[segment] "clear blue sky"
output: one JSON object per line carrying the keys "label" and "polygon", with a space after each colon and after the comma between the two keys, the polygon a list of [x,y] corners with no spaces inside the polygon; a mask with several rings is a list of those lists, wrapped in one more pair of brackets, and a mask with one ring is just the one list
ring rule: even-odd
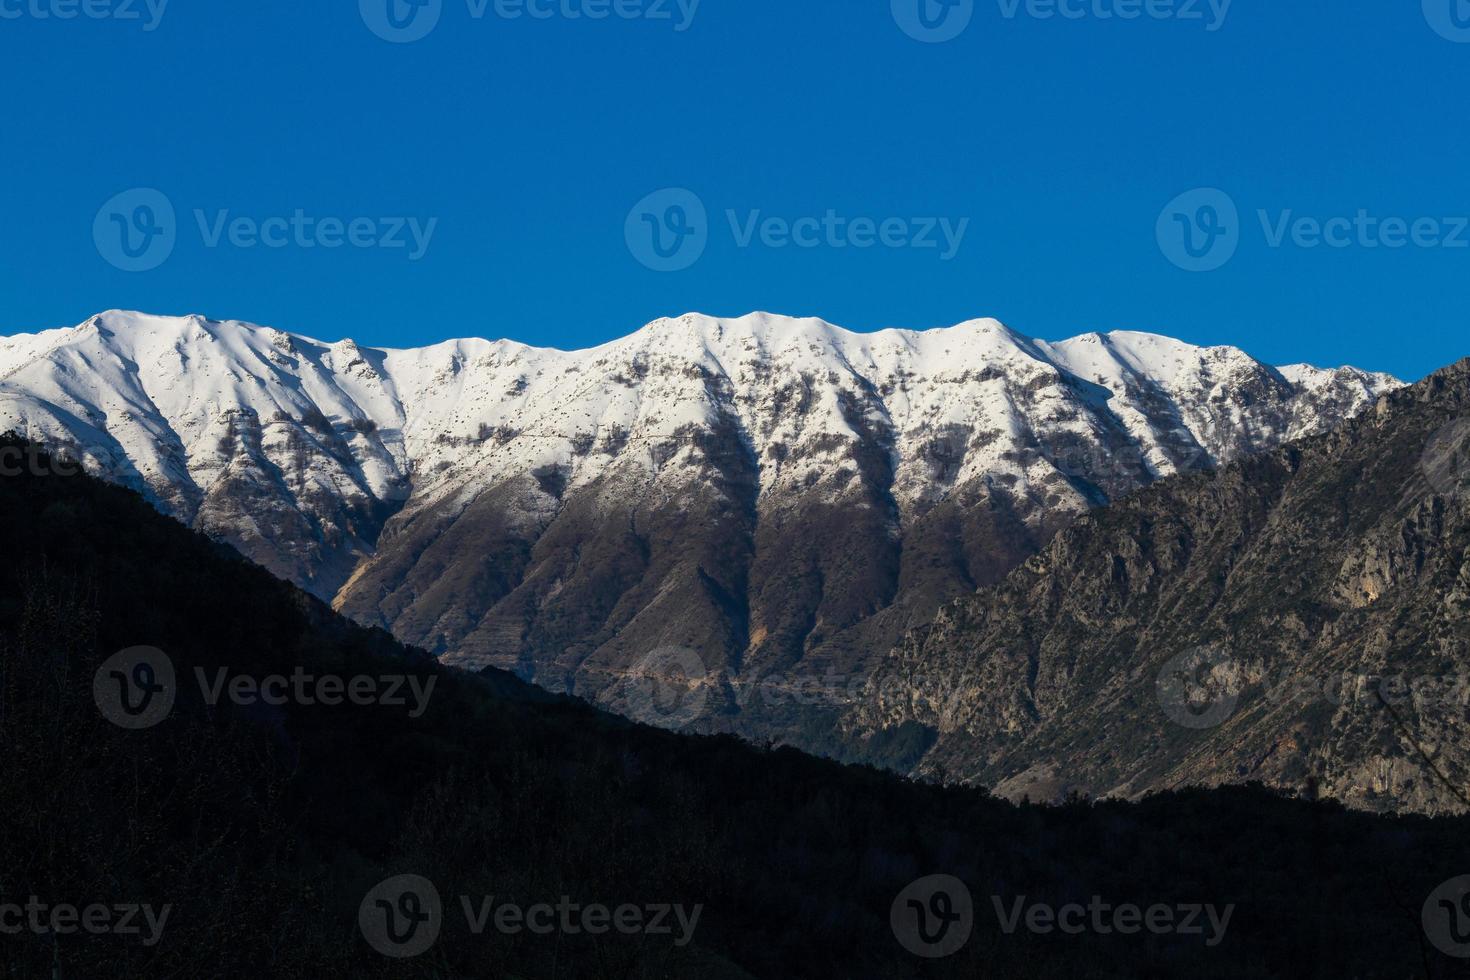
{"label": "clear blue sky", "polygon": [[[657,0],[671,18],[569,19],[557,9],[647,11],[656,0],[556,0],[550,20],[473,13],[480,0],[443,0],[436,27],[413,44],[383,41],[386,0],[172,0],[151,32],[146,0],[125,0],[140,20],[38,17],[100,0],[0,0],[0,76],[6,92],[0,170],[0,333],[65,325],[112,307],[252,320],[323,337],[402,346],[473,334],[563,347],[599,344],[657,317],[695,310],[728,316],[756,309],[822,317],[855,329],[938,326],[990,314],[1031,335],[1053,339],[1095,329],[1147,329],[1202,343],[1234,343],[1271,362],[1353,363],[1415,378],[1470,351],[1470,248],[1383,245],[1373,231],[1336,229],[1343,247],[1311,246],[1311,229],[1290,228],[1277,248],[1256,212],[1297,217],[1426,220],[1420,239],[1470,241],[1453,218],[1470,215],[1470,131],[1463,106],[1470,87],[1470,11],[1464,1],[1235,0],[1223,21],[1201,0],[1198,19],[1111,17],[1131,0],[1067,0],[1082,19],[1034,16],[1047,10],[1008,0],[976,0],[968,27],[951,41],[925,44],[904,32],[920,22],[885,0],[703,0],[686,27],[677,0]],[[368,218],[360,239],[376,242],[394,218],[438,219],[421,258],[410,247],[247,247],[207,234],[220,218],[291,218],[298,210],[311,220]],[[922,232],[921,218],[969,219],[959,250],[848,244],[773,247],[761,229],[743,247],[725,212],[745,228],[752,217],[894,220],[893,241]],[[665,196],[629,221],[635,203],[664,188],[688,188],[706,209],[707,248],[687,269],[653,271],[628,244],[646,220],[680,228]],[[1165,204],[1193,188],[1220,188],[1238,208],[1230,261],[1208,273],[1184,271],[1160,244],[1173,223],[1220,224],[1192,197],[1167,214]],[[110,264],[97,240],[157,227],[130,197],[98,220],[105,201],[137,187],[159,189],[176,212],[173,250],[157,268],[128,273]]]}

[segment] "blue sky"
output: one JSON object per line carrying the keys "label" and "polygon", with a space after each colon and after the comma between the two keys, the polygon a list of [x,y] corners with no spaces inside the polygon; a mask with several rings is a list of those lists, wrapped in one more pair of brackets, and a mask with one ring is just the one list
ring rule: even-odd
{"label": "blue sky", "polygon": [[[6,93],[0,174],[0,333],[65,325],[112,307],[249,319],[323,337],[403,347],[470,333],[567,348],[602,343],[657,317],[693,310],[728,316],[756,309],[821,317],[854,329],[939,326],[990,314],[1033,336],[1057,338],[1095,329],[1146,329],[1201,343],[1234,343],[1271,362],[1353,363],[1414,378],[1470,352],[1470,196],[1464,94],[1470,87],[1470,4],[1463,0],[1346,4],[1336,0],[1096,0],[964,0],[952,11],[921,0],[701,0],[464,0],[418,10],[390,0],[170,0],[57,0],[0,0],[0,74]],[[426,36],[405,44],[382,39],[395,22]]]}

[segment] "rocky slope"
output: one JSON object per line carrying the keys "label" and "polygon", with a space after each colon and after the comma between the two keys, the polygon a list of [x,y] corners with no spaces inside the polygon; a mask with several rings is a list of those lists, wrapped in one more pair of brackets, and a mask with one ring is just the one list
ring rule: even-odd
{"label": "rocky slope", "polygon": [[1079,514],[1172,473],[1202,468],[1333,426],[1397,382],[1351,369],[1269,368],[1234,348],[1199,348],[1145,333],[1091,334],[1054,344],[1028,339],[989,319],[940,330],[854,334],[820,321],[767,316],[662,319],[617,342],[579,353],[537,349],[506,341],[458,340],[416,350],[378,350],[238,323],[108,312],[72,329],[0,339],[0,426],[79,455],[92,471],[145,492],[162,510],[223,540],[353,616],[462,664],[507,666],[551,689],[595,696],[627,675],[662,670],[669,651],[712,697],[700,723],[759,734],[792,729],[791,699],[767,697],[806,684],[814,692],[801,708],[839,704],[866,679],[872,660],[950,599],[995,582]]}
{"label": "rocky slope", "polygon": [[1214,474],[1175,477],[1079,520],[1002,583],[947,606],[933,623],[908,635],[884,662],[842,727],[875,756],[1037,799],[1074,792],[1131,797],[1168,787],[1260,780],[1274,787],[1334,797],[1360,808],[1459,812],[1470,805],[1470,392],[1470,359],[1382,399],[1374,409],[1333,432],[1230,464]]}

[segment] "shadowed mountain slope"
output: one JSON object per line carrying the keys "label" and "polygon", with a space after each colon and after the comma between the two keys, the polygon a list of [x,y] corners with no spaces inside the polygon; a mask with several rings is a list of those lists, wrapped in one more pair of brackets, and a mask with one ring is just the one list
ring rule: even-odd
{"label": "shadowed mountain slope", "polygon": [[1465,360],[1380,400],[1375,408],[1332,432],[1225,465],[1215,474],[1174,477],[1080,520],[1000,584],[954,602],[892,651],[842,725],[849,736],[865,741],[871,758],[887,756],[898,732],[910,755],[899,764],[1045,800],[1070,792],[1131,797],[1170,787],[1258,780],[1289,791],[1318,792],[1366,809],[1461,813],[1470,803],[1470,367]]}

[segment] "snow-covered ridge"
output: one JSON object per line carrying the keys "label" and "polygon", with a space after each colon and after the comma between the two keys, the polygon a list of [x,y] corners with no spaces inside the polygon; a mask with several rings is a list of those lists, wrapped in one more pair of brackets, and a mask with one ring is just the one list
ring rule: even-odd
{"label": "snow-covered ridge", "polygon": [[[168,513],[240,544],[249,555],[327,594],[368,554],[390,513],[456,498],[467,504],[488,486],[535,473],[544,499],[527,502],[527,514],[553,509],[564,494],[630,467],[668,482],[694,473],[689,432],[736,430],[759,466],[760,494],[842,494],[851,446],[868,441],[888,451],[900,521],[942,500],[952,487],[996,478],[1022,495],[1126,446],[1151,478],[1318,430],[1360,409],[1399,381],[1354,369],[1268,368],[1234,347],[1203,348],[1141,332],[1094,333],[1054,343],[1030,339],[989,318],[927,331],[851,332],[819,320],[756,314],[727,320],[694,314],[655,321],[623,339],[575,353],[472,338],[405,350],[367,348],[348,340],[329,343],[248,323],[110,311],[73,328],[0,338],[0,427],[73,452],[92,470],[146,492]],[[1059,448],[1082,447],[1083,463],[1058,459]],[[1086,478],[1111,493],[1108,474]],[[1085,487],[1071,504],[1087,506]]]}

